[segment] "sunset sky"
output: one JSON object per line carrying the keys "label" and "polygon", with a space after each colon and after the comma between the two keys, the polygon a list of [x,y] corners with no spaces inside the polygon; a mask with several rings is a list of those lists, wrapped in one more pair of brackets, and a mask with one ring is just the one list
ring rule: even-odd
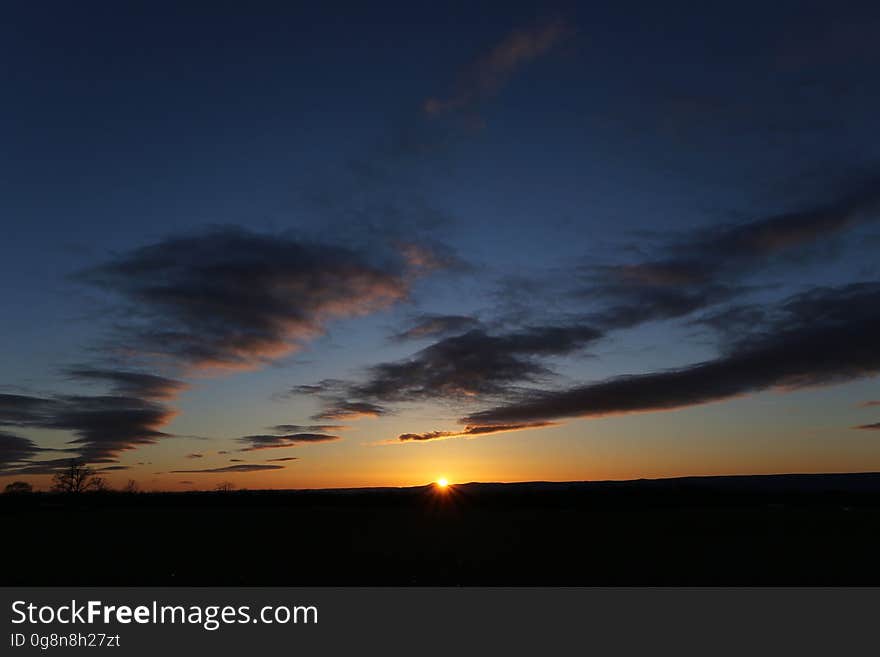
{"label": "sunset sky", "polygon": [[87,462],[117,487],[134,478],[146,490],[210,489],[224,480],[246,488],[397,486],[431,482],[613,479],[680,475],[880,470],[880,83],[880,11],[875,3],[799,2],[699,4],[687,3],[355,3],[322,7],[315,3],[9,3],[1,20],[0,285],[3,300],[0,384],[0,484],[22,479],[46,490],[53,472],[73,458]]}

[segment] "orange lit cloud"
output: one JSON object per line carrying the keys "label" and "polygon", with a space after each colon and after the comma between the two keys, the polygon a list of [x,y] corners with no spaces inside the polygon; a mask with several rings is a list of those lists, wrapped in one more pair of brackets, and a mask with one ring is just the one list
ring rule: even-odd
{"label": "orange lit cloud", "polygon": [[130,304],[132,321],[121,330],[120,341],[135,352],[201,370],[254,369],[300,349],[304,343],[322,334],[330,320],[367,314],[406,298],[415,269],[426,270],[440,266],[440,257],[430,249],[412,244],[393,253],[375,254],[343,247],[230,228],[193,236],[170,238],[134,251],[80,274],[82,280],[122,298]]}
{"label": "orange lit cloud", "polygon": [[556,426],[556,422],[540,422],[516,424],[503,424],[487,426],[468,426],[459,431],[436,431],[421,433],[405,433],[400,435],[396,441],[389,441],[383,444],[397,444],[405,442],[421,442],[439,440],[458,437],[472,437],[547,427]]}

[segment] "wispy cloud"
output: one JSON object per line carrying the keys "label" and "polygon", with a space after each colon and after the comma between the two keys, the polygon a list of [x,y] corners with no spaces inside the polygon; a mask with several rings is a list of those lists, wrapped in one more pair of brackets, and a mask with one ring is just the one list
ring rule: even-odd
{"label": "wispy cloud", "polygon": [[312,419],[319,420],[349,420],[373,417],[378,417],[388,413],[387,409],[377,404],[367,402],[336,400],[335,399],[324,410],[314,415]]}
{"label": "wispy cloud", "polygon": [[462,315],[433,315],[427,314],[419,317],[407,328],[394,335],[393,340],[400,341],[417,340],[464,333],[469,330],[481,328],[481,322],[474,317]]}
{"label": "wispy cloud", "polygon": [[471,437],[550,427],[558,423],[548,421],[514,424],[486,425],[467,426],[463,430],[455,431],[433,431],[421,433],[405,433],[400,435],[396,441],[388,441],[382,444],[396,444],[408,442],[424,442],[459,437]]}
{"label": "wispy cloud", "polygon": [[522,67],[543,55],[573,32],[572,27],[559,20],[524,29],[518,29],[511,32],[500,42],[473,62],[460,76],[459,80],[452,93],[444,97],[430,97],[424,103],[423,108],[425,113],[430,116],[472,108],[498,94]]}
{"label": "wispy cloud", "polygon": [[81,460],[91,463],[110,463],[119,453],[139,446],[151,444],[170,435],[160,430],[175,416],[175,411],[156,401],[119,395],[89,396],[70,395],[47,397],[38,397],[22,395],[0,395],[0,425],[31,428],[64,430],[72,432],[75,437],[68,443]]}
{"label": "wispy cloud", "polygon": [[338,436],[326,434],[314,433],[298,433],[294,434],[274,435],[265,434],[244,436],[237,439],[237,442],[247,445],[239,451],[250,451],[290,447],[294,447],[299,445],[320,443],[336,441],[342,439]]}
{"label": "wispy cloud", "polygon": [[8,468],[14,468],[25,464],[42,451],[32,440],[6,432],[0,431],[0,473],[4,473]]}
{"label": "wispy cloud", "polygon": [[226,466],[215,468],[196,470],[173,470],[169,472],[173,474],[191,473],[195,474],[228,473],[237,473],[267,471],[283,469],[285,466],[275,465],[249,464],[241,464],[243,465]]}
{"label": "wispy cloud", "polygon": [[324,331],[326,323],[332,319],[360,315],[385,307],[406,297],[414,273],[404,253],[368,254],[342,247],[230,228],[192,236],[170,238],[123,255],[113,261],[82,272],[79,279],[118,295],[129,304],[130,320],[124,334],[128,344],[143,354],[169,357],[175,362],[200,368],[254,368],[289,353]]}
{"label": "wispy cloud", "polygon": [[504,333],[492,334],[480,328],[439,339],[407,359],[374,365],[368,368],[364,381],[328,380],[315,385],[297,388],[294,392],[318,394],[328,406],[315,419],[339,419],[381,415],[388,412],[388,405],[408,402],[468,400],[512,394],[513,386],[544,379],[552,374],[541,359],[570,354],[601,338],[601,332],[589,326],[573,325],[549,325],[528,327]]}
{"label": "wispy cloud", "polygon": [[346,428],[345,425],[333,424],[298,425],[294,424],[280,424],[269,428],[273,433],[280,434],[320,433],[333,432],[340,431]]}
{"label": "wispy cloud", "polygon": [[626,264],[607,266],[591,264],[581,269],[586,283],[575,291],[575,297],[598,304],[602,308],[591,316],[596,324],[608,330],[632,327],[650,321],[679,318],[727,302],[753,290],[740,282],[758,268],[781,263],[792,254],[828,241],[863,224],[880,220],[880,179],[870,178],[852,182],[847,190],[821,202],[809,204],[788,212],[761,217],[741,224],[697,230],[663,248],[657,256]]}
{"label": "wispy cloud", "polygon": [[141,372],[123,370],[82,367],[66,368],[64,371],[70,378],[81,381],[111,384],[111,392],[118,395],[160,400],[171,400],[188,388],[187,384],[181,381]]}
{"label": "wispy cloud", "polygon": [[518,401],[471,414],[460,421],[464,424],[473,425],[537,422],[569,417],[597,417],[628,413],[669,410],[726,399],[773,388],[787,390],[838,383],[880,374],[880,354],[876,347],[876,336],[880,334],[880,284],[868,283],[835,288],[822,288],[790,298],[780,308],[780,317],[772,319],[762,330],[734,344],[719,358],[676,370],[621,377],[562,390],[536,392]]}

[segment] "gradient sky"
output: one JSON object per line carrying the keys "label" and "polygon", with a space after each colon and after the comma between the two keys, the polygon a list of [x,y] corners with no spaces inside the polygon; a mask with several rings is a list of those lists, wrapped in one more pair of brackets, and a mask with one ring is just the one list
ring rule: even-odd
{"label": "gradient sky", "polygon": [[8,3],[0,27],[0,132],[2,341],[0,345],[0,484],[21,478],[46,489],[54,471],[73,457],[87,462],[118,486],[133,478],[145,489],[205,489],[225,480],[249,488],[412,485],[446,476],[452,481],[572,480],[710,474],[880,470],[880,257],[880,38],[877,3],[798,2],[697,7],[690,3],[486,3],[303,5],[288,3]]}

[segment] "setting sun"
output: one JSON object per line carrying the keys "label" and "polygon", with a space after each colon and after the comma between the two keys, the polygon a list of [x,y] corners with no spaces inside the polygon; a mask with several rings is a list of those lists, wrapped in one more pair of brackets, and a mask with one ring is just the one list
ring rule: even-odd
{"label": "setting sun", "polygon": [[445,478],[439,478],[436,483],[437,483],[438,487],[443,488],[444,488],[448,487],[449,483],[449,481]]}

